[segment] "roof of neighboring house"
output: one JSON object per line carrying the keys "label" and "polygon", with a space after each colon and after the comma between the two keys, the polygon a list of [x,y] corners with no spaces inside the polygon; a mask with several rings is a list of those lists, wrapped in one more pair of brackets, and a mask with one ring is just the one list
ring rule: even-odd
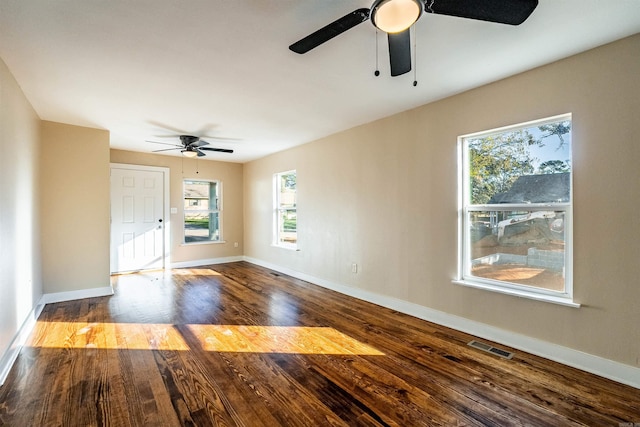
{"label": "roof of neighboring house", "polygon": [[559,202],[568,202],[570,199],[570,173],[561,173],[534,175],[526,175],[518,178],[507,192],[496,194],[489,200],[489,204],[514,203],[536,203]]}
{"label": "roof of neighboring house", "polygon": [[209,199],[209,184],[207,181],[207,185],[199,184],[185,184],[184,189],[184,197],[190,199]]}

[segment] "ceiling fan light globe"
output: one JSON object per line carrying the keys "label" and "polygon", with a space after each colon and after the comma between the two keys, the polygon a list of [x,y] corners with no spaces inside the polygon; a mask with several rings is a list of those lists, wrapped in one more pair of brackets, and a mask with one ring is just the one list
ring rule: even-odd
{"label": "ceiling fan light globe", "polygon": [[396,33],[401,32],[412,26],[422,14],[422,3],[418,0],[376,0],[371,8],[371,19],[374,26],[383,31],[389,33]]}
{"label": "ceiling fan light globe", "polygon": [[182,153],[185,157],[192,158],[197,156],[197,152],[195,151],[187,150],[183,150]]}

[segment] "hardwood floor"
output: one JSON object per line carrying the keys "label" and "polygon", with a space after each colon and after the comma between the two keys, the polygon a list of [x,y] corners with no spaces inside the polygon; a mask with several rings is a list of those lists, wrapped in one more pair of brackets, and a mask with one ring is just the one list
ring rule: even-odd
{"label": "hardwood floor", "polygon": [[47,305],[0,392],[0,425],[17,426],[176,426],[180,425],[203,426],[510,426],[617,426],[640,421],[640,391],[629,387],[493,343],[516,354],[510,361],[467,346],[474,337],[318,287],[255,265],[243,262],[114,277],[116,295]]}

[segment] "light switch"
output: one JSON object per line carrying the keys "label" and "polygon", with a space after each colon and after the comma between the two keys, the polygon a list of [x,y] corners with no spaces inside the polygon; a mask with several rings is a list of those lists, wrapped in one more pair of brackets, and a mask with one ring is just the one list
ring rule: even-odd
{"label": "light switch", "polygon": [[178,211],[176,207],[171,207],[170,209],[170,213],[173,214],[177,214],[177,210]]}

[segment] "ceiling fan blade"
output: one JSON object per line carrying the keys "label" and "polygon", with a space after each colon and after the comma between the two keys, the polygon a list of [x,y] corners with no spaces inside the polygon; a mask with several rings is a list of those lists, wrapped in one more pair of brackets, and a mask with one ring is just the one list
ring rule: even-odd
{"label": "ceiling fan blade", "polygon": [[180,148],[183,146],[181,145],[174,144],[168,143],[160,142],[148,140],[144,141],[146,142],[158,144],[174,146],[175,147]]}
{"label": "ceiling fan blade", "polygon": [[205,145],[209,145],[209,143],[200,139],[199,140],[190,144],[189,145],[193,147],[201,147]]}
{"label": "ceiling fan blade", "polygon": [[[166,130],[176,135],[180,135],[188,133],[180,129],[178,129],[164,123],[153,120],[148,120],[147,123],[153,126],[161,129]],[[172,135],[168,137],[172,137],[175,135]]]}
{"label": "ceiling fan blade", "polygon": [[493,22],[514,25],[518,25],[524,22],[531,14],[538,5],[538,0],[477,0],[471,1],[449,0],[435,0],[431,3],[427,1],[425,7],[425,12]]}
{"label": "ceiling fan blade", "polygon": [[330,40],[331,39],[365,21],[369,18],[369,14],[370,10],[366,8],[360,8],[348,14],[329,24],[289,46],[290,50],[299,54],[303,54]]}
{"label": "ceiling fan blade", "polygon": [[405,29],[407,30],[397,33],[388,33],[389,52],[391,72],[391,76],[398,76],[408,72],[411,70],[411,52],[410,29]]}
{"label": "ceiling fan blade", "polygon": [[233,153],[235,151],[232,149],[215,148],[209,147],[203,147],[198,150],[214,151],[217,152],[229,153]]}
{"label": "ceiling fan blade", "polygon": [[217,136],[203,135],[202,138],[210,139],[214,140],[227,141],[241,141],[241,138],[221,137]]}
{"label": "ceiling fan blade", "polygon": [[177,147],[173,148],[164,149],[156,150],[151,151],[153,152],[159,152],[168,151],[172,150],[183,149],[183,147]]}
{"label": "ceiling fan blade", "polygon": [[196,148],[197,156],[200,157],[206,156],[207,155],[203,152],[199,150],[201,149]]}

